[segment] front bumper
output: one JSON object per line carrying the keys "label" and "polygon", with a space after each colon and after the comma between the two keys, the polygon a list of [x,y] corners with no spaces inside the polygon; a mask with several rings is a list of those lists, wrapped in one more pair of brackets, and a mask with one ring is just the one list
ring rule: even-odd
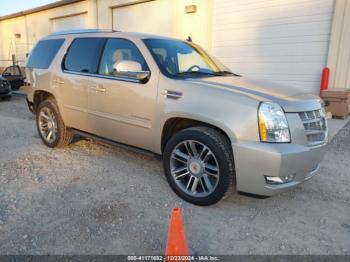
{"label": "front bumper", "polygon": [[[302,145],[253,142],[244,142],[233,145],[236,173],[237,191],[265,196],[269,196],[283,192],[313,177],[317,172],[325,152],[325,145],[314,147],[310,147]],[[295,175],[294,180],[287,183],[275,185],[267,184],[265,180],[265,176],[285,177],[290,175]]]}
{"label": "front bumper", "polygon": [[8,97],[12,95],[12,91],[7,89],[3,90],[0,90],[0,97]]}

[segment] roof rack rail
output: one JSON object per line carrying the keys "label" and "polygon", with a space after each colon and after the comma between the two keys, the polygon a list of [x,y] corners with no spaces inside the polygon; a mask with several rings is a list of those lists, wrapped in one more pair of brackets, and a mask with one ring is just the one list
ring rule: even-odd
{"label": "roof rack rail", "polygon": [[74,30],[69,30],[53,32],[54,33],[49,34],[49,36],[63,35],[74,34],[92,33],[106,33],[117,32],[119,31],[108,29],[76,29]]}

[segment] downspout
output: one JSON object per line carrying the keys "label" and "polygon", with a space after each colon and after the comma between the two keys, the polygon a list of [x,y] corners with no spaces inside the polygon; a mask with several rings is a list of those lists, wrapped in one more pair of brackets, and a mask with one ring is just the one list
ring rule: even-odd
{"label": "downspout", "polygon": [[98,2],[97,1],[99,0],[94,0],[95,2],[96,16],[96,28],[99,29],[99,15],[98,6]]}
{"label": "downspout", "polygon": [[28,26],[27,15],[25,15],[25,26],[26,40],[25,45],[26,43],[26,55],[29,54],[29,43],[30,45],[29,37]]}
{"label": "downspout", "polygon": [[111,12],[111,28],[113,32],[114,30],[114,21],[113,8],[112,7],[110,8]]}

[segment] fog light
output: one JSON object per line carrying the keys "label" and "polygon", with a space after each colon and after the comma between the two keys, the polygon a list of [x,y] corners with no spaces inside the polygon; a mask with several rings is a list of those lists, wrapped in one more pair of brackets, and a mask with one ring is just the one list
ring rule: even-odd
{"label": "fog light", "polygon": [[295,177],[295,174],[290,174],[292,175],[282,176],[284,177],[269,176],[265,176],[265,180],[267,184],[275,185],[279,184],[283,184],[288,183],[293,181]]}

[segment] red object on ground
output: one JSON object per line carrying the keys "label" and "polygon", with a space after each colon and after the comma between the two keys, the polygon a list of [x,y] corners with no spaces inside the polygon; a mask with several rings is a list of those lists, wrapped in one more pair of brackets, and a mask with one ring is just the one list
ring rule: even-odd
{"label": "red object on ground", "polygon": [[[168,240],[165,255],[168,256],[189,256],[189,250],[186,238],[185,231],[182,218],[182,212],[180,208],[173,208],[172,211],[170,222],[168,236]],[[170,262],[173,261],[183,261],[181,260],[177,260],[175,259],[179,259],[179,257],[175,257],[172,261],[171,257],[167,257],[166,261]],[[187,262],[189,261],[187,260],[183,260]]]}
{"label": "red object on ground", "polygon": [[320,89],[320,96],[322,96],[322,92],[323,90],[327,90],[328,89],[329,77],[330,69],[327,67],[326,67],[323,69],[321,82]]}

